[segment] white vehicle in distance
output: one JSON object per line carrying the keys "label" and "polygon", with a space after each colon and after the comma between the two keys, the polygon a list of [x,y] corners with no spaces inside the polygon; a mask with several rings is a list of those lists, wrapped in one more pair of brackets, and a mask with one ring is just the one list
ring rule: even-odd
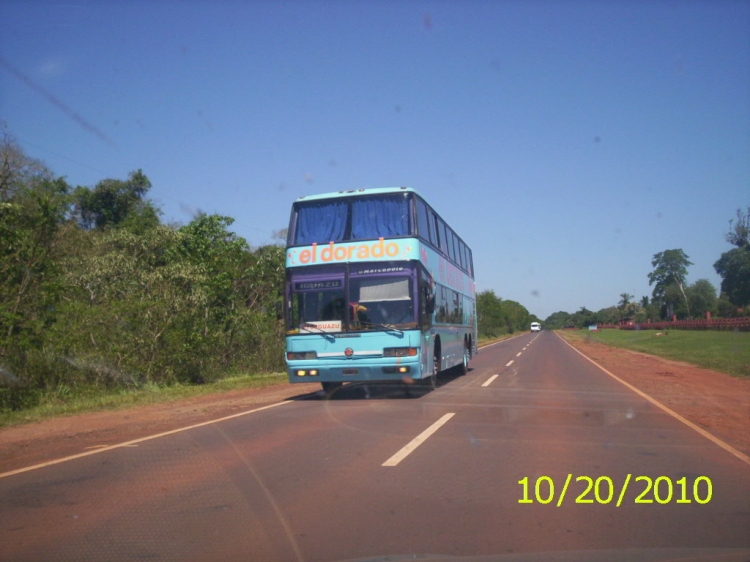
{"label": "white vehicle in distance", "polygon": [[531,325],[531,331],[534,332],[540,332],[542,328],[540,323],[536,322],[532,322]]}

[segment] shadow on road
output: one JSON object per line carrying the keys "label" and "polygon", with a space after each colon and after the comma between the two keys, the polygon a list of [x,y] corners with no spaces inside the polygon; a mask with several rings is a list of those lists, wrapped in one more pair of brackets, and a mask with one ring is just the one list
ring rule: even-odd
{"label": "shadow on road", "polygon": [[[286,400],[359,400],[392,399],[418,399],[430,394],[433,389],[429,381],[415,381],[411,383],[397,382],[375,383],[357,382],[347,383],[327,394],[322,388],[310,393],[290,397]],[[440,374],[437,378],[436,389],[449,384],[456,379],[462,376],[458,369],[451,369]]]}

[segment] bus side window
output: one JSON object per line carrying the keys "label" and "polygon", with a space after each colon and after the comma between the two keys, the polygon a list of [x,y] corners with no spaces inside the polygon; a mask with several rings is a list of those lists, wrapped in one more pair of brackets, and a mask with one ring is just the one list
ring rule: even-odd
{"label": "bus side window", "polygon": [[446,229],[446,225],[441,219],[437,219],[438,221],[438,229],[439,235],[440,249],[447,258],[449,255],[449,241],[447,237]]}
{"label": "bus side window", "polygon": [[417,199],[417,213],[418,235],[422,239],[433,244],[435,244],[431,237],[433,231],[429,227],[429,219],[427,207],[421,199]]}
{"label": "bus side window", "polygon": [[430,240],[434,247],[437,248],[439,247],[434,212],[429,208],[427,210],[428,215],[429,231]]}

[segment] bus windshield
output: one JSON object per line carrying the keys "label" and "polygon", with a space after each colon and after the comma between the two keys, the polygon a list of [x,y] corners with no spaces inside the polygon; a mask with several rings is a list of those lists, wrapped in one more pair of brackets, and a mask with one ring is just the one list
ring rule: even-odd
{"label": "bus windshield", "polygon": [[381,329],[394,327],[399,328],[405,328],[416,327],[416,322],[411,291],[411,277],[401,276],[368,276],[352,278],[349,286],[350,305],[352,310],[350,330],[360,330]]}
{"label": "bus windshield", "polygon": [[[287,330],[291,333],[328,333],[416,328],[417,324],[413,295],[413,268],[404,266],[389,268],[361,269],[361,273],[353,272],[345,284],[344,268],[336,268],[325,278],[303,274],[292,274],[290,281],[290,307]],[[384,273],[384,269],[397,270]]]}

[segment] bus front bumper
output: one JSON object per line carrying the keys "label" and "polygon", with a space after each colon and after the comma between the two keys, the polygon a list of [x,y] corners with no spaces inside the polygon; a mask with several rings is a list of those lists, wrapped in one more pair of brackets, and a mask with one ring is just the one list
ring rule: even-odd
{"label": "bus front bumper", "polygon": [[370,361],[365,365],[355,361],[287,361],[287,371],[291,383],[328,382],[394,381],[398,381],[408,378],[418,378],[420,374],[420,365],[418,357],[413,358],[403,358],[399,361],[384,359],[376,361]]}

